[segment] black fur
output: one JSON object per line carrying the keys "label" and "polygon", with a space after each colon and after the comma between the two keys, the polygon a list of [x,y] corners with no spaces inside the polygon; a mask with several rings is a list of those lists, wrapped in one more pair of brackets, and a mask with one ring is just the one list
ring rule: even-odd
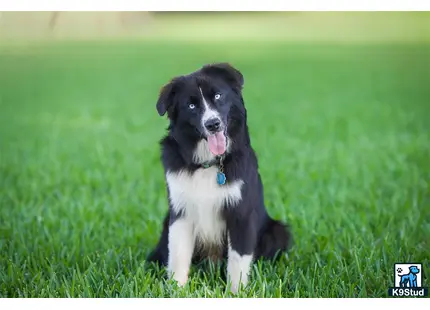
{"label": "black fur", "polygon": [[[161,159],[165,171],[179,171],[185,169],[192,172],[202,167],[193,162],[193,153],[198,141],[205,138],[203,130],[198,122],[198,112],[186,110],[190,103],[199,104],[198,87],[202,89],[205,94],[210,94],[217,90],[222,90],[223,96],[222,101],[216,105],[212,101],[210,104],[219,111],[227,127],[227,133],[233,142],[231,149],[225,156],[224,163],[227,184],[240,179],[244,181],[242,189],[242,199],[240,203],[233,207],[224,206],[223,215],[227,225],[227,231],[230,235],[232,248],[241,255],[248,254],[253,254],[254,260],[275,258],[278,253],[288,250],[291,243],[291,237],[288,226],[270,217],[265,207],[263,184],[259,173],[257,156],[252,147],[247,124],[247,113],[242,94],[244,79],[240,71],[225,63],[206,66],[188,75],[176,77],[169,83],[162,88],[156,108],[161,117],[167,113],[170,121],[167,135],[161,141]],[[175,214],[170,205],[163,223],[162,234],[158,244],[149,256],[147,260],[166,265],[168,257],[168,234],[169,226],[182,214]],[[227,252],[226,247],[221,249],[224,259]],[[199,258],[199,253],[195,252],[195,258]]]}

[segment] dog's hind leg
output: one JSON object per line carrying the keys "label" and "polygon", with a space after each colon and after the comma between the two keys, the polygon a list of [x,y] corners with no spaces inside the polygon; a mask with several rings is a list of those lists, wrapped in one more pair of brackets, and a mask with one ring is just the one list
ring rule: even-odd
{"label": "dog's hind leg", "polygon": [[155,249],[151,252],[147,258],[147,261],[156,263],[163,266],[166,266],[168,261],[168,244],[169,224],[170,214],[168,211],[163,222],[163,226],[161,236],[159,241]]}
{"label": "dog's hind leg", "polygon": [[409,281],[408,277],[404,275],[402,275],[400,281],[400,287],[407,287],[407,284]]}

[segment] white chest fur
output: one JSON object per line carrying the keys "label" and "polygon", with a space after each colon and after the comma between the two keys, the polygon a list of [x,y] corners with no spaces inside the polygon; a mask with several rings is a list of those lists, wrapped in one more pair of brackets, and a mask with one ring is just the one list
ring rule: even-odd
{"label": "white chest fur", "polygon": [[199,169],[192,173],[185,171],[174,173],[168,172],[166,178],[170,193],[170,201],[174,210],[179,213],[182,212],[186,220],[192,223],[194,237],[199,239],[205,243],[220,243],[225,229],[225,223],[221,216],[220,212],[223,206],[227,204],[231,208],[241,200],[241,189],[243,181],[236,181],[232,184],[218,185],[216,181],[217,167],[211,167],[206,169]]}

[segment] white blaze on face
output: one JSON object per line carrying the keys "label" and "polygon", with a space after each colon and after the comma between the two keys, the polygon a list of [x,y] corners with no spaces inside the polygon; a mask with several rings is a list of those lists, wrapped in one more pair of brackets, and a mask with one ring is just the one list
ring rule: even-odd
{"label": "white blaze on face", "polygon": [[[202,90],[199,88],[202,97],[203,109],[203,113],[201,123],[202,121],[202,127],[206,130],[205,123],[210,119],[217,118],[221,119],[219,113],[215,110],[211,108],[204,97]],[[208,131],[207,133],[207,135],[209,135]]]}
{"label": "white blaze on face", "polygon": [[[212,154],[217,155],[221,155],[225,153],[226,149],[226,138],[223,130],[214,134],[210,133],[207,129],[205,125],[206,122],[211,119],[218,118],[222,122],[221,118],[218,112],[210,107],[205,99],[201,88],[199,88],[202,98],[203,108],[202,121],[201,119],[202,124],[202,128],[204,128],[208,141],[208,145],[210,150]],[[223,124],[220,125],[223,126]]]}

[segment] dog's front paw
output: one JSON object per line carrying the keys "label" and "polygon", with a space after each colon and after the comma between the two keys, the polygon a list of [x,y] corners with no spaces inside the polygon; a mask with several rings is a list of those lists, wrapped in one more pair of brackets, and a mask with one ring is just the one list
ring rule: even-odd
{"label": "dog's front paw", "polygon": [[168,275],[169,273],[169,278],[176,282],[178,285],[179,286],[185,286],[186,283],[187,285],[188,279],[188,272],[185,271],[185,270],[181,272],[182,271],[176,271],[169,270]]}
{"label": "dog's front paw", "polygon": [[188,280],[188,276],[186,275],[179,277],[174,277],[174,280],[177,282],[178,286],[182,287],[185,286]]}
{"label": "dog's front paw", "polygon": [[232,284],[230,288],[230,291],[231,293],[236,295],[239,291],[239,285],[235,284],[236,285]]}
{"label": "dog's front paw", "polygon": [[231,282],[230,285],[230,291],[233,295],[237,295],[241,290],[244,290],[247,285],[246,281],[244,281],[239,282]]}
{"label": "dog's front paw", "polygon": [[236,295],[237,294],[246,287],[248,282],[248,278],[246,276],[245,278],[241,277],[239,278],[235,278],[231,279],[231,277],[229,282],[230,286],[230,291],[231,293]]}
{"label": "dog's front paw", "polygon": [[227,268],[228,280],[230,284],[230,290],[233,294],[237,294],[241,288],[245,288],[247,286],[251,261],[253,256],[249,255],[239,255],[237,252],[230,250],[228,263]]}
{"label": "dog's front paw", "polygon": [[184,273],[185,274],[174,273],[170,273],[170,278],[174,280],[177,284],[177,285],[181,287],[185,286],[188,280],[188,275]]}

